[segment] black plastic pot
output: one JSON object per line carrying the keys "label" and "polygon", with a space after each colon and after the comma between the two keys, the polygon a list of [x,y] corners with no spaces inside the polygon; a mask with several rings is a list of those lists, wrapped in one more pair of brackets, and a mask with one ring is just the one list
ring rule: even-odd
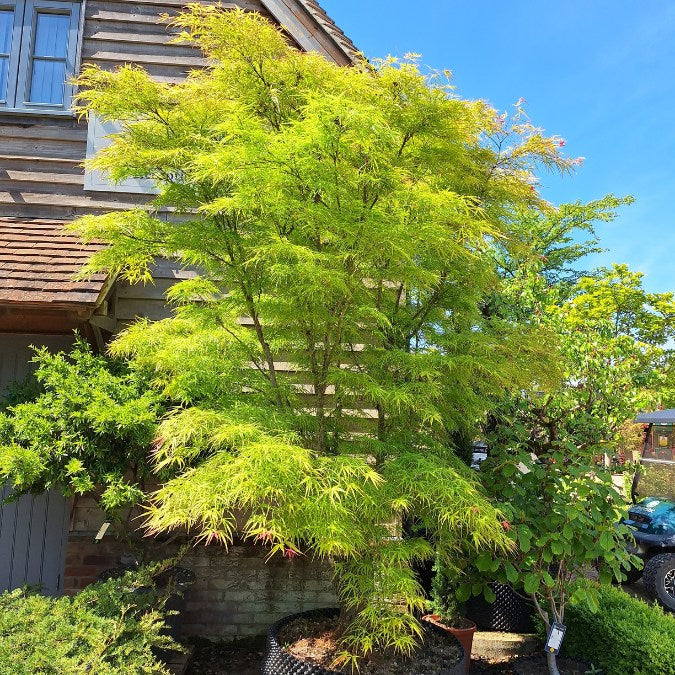
{"label": "black plastic pot", "polygon": [[508,585],[494,582],[489,584],[496,596],[495,603],[488,603],[482,595],[470,599],[466,604],[466,617],[475,622],[480,628],[515,633],[534,633],[534,625],[532,617],[534,610],[533,605],[518,594]]}
{"label": "black plastic pot", "polygon": [[[335,675],[336,671],[326,669],[301,660],[284,651],[278,639],[279,632],[286,625],[300,618],[325,618],[338,617],[340,609],[336,608],[324,608],[290,615],[273,624],[268,631],[266,653],[262,671],[263,675]],[[442,629],[432,624],[428,624],[425,629],[435,631],[457,644],[462,649],[463,657],[459,662],[441,670],[437,675],[465,675],[467,655],[465,650],[456,638]]]}

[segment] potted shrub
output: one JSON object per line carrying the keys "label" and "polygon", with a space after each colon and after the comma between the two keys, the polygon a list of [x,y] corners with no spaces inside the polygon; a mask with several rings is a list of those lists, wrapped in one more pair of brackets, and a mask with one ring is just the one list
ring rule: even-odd
{"label": "potted shrub", "polygon": [[[614,578],[621,579],[621,569],[635,564],[635,557],[627,552],[624,539],[629,533],[628,528],[618,524],[624,501],[613,483],[611,473],[585,461],[579,456],[555,451],[534,457],[529,454],[495,450],[490,460],[484,463],[485,479],[493,494],[503,500],[503,510],[508,513],[507,530],[517,548],[507,556],[496,556],[485,551],[476,558],[476,568],[486,579],[509,583],[532,600],[548,634],[554,624],[564,625],[566,605],[584,604],[591,612],[598,609],[597,588],[579,585],[576,581],[595,566],[601,583],[609,583]],[[540,657],[540,668],[547,664],[550,675],[560,675],[555,653],[548,652]],[[459,597],[466,600],[476,588],[467,583],[460,587]]]}
{"label": "potted shrub", "polygon": [[465,649],[466,655],[466,667],[467,673],[470,666],[473,638],[477,628],[475,623],[462,615],[461,605],[456,596],[459,584],[457,575],[451,574],[449,565],[443,562],[441,556],[437,555],[434,567],[434,576],[432,581],[431,600],[429,604],[430,614],[425,615],[423,619],[442,628],[456,637]]}

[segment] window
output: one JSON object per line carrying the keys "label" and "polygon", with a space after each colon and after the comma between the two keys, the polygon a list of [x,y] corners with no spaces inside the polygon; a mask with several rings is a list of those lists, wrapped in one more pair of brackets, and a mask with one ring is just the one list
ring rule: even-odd
{"label": "window", "polygon": [[54,0],[0,0],[0,110],[68,111],[73,89],[67,80],[74,74],[78,39],[78,29],[80,18],[80,3]]}

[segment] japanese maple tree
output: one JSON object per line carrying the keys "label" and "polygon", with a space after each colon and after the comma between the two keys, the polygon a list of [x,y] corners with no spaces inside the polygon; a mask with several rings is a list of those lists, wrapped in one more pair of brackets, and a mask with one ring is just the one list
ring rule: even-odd
{"label": "japanese maple tree", "polygon": [[340,67],[290,46],[283,33],[258,15],[195,5],[173,20],[181,39],[199,46],[213,65],[176,84],[158,83],[139,67],[125,66],[111,73],[87,65],[79,79],[79,112],[121,122],[121,133],[89,164],[117,180],[140,176],[155,180],[159,192],[150,207],[84,217],[72,226],[85,240],[100,239],[109,246],[93,256],[83,275],[102,269],[134,282],[151,280],[151,261],[166,256],[199,270],[198,278],[176,284],[168,294],[176,316],[160,322],[138,322],[118,338],[111,349],[154,373],[153,386],[178,404],[160,424],[153,461],[178,473],[153,495],[146,525],[150,532],[186,528],[200,540],[228,544],[236,532],[269,548],[271,554],[331,558],[348,626],[342,637],[346,659],[389,648],[409,652],[422,634],[414,614],[425,602],[412,565],[457,547],[504,552],[512,546],[501,524],[504,518],[454,452],[453,439],[508,389],[526,387],[546,370],[548,350],[540,328],[485,314],[480,307],[497,282],[493,252],[496,240],[508,245],[518,209],[549,210],[536,192],[536,169],[570,170],[575,161],[561,157],[559,138],[545,137],[516,110],[513,121],[484,103],[457,98],[444,74],[424,74],[414,57]]}

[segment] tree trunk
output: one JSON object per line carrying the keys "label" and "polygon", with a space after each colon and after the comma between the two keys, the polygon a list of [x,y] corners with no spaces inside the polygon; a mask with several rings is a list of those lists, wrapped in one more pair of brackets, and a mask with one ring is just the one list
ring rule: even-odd
{"label": "tree trunk", "polygon": [[560,671],[558,670],[556,656],[554,653],[546,653],[549,675],[560,675]]}

